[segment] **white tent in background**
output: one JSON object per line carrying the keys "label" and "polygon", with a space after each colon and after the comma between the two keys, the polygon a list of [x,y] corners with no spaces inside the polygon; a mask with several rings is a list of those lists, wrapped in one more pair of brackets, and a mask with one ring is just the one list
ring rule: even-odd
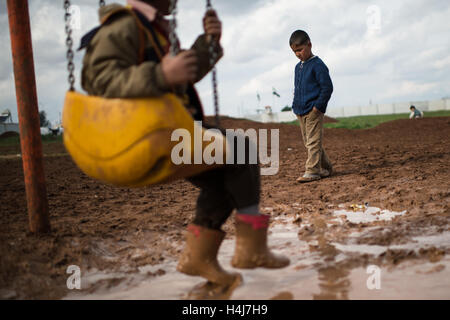
{"label": "white tent in background", "polygon": [[9,119],[9,123],[12,123],[12,118],[11,111],[8,109],[6,109],[0,113],[0,123],[6,123]]}

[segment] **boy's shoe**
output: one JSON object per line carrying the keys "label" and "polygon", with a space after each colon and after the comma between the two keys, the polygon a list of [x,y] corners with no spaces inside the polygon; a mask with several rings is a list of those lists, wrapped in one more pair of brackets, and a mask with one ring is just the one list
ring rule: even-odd
{"label": "boy's shoe", "polygon": [[177,271],[193,276],[201,276],[213,283],[223,285],[231,285],[241,278],[239,274],[225,271],[218,262],[217,255],[219,248],[225,236],[225,231],[210,229],[193,224],[189,224],[186,239],[186,246],[181,256],[177,267]]}
{"label": "boy's shoe", "polygon": [[322,168],[320,174],[321,178],[325,178],[329,177],[333,174],[334,174],[333,166],[330,164],[329,166]]}
{"label": "boy's shoe", "polygon": [[303,176],[299,177],[296,181],[300,183],[304,183],[314,181],[320,180],[321,179],[321,175],[319,174],[315,174],[305,173]]}
{"label": "boy's shoe", "polygon": [[267,235],[270,216],[263,214],[257,215],[236,214],[236,246],[234,255],[231,262],[232,266],[236,268],[251,269],[259,267],[270,268],[282,268],[287,266],[291,262],[288,258],[282,255],[278,255],[271,252],[267,244]]}
{"label": "boy's shoe", "polygon": [[332,165],[328,166],[330,167],[323,168],[328,171],[329,174],[327,175],[329,176],[333,175],[335,172]]}
{"label": "boy's shoe", "polygon": [[329,170],[325,169],[321,169],[320,176],[321,178],[325,178],[330,176],[331,174],[331,172]]}

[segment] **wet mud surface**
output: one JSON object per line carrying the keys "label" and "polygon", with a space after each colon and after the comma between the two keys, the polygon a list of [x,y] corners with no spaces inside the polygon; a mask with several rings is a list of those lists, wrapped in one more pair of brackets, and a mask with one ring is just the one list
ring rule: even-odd
{"label": "wet mud surface", "polygon": [[[84,175],[74,164],[60,143],[44,144],[44,158],[52,232],[47,235],[33,235],[28,232],[28,223],[20,148],[16,146],[0,146],[0,299],[180,299],[199,298],[265,299],[450,299],[450,181],[450,118],[431,118],[418,121],[398,120],[367,130],[325,129],[324,145],[337,173],[332,177],[306,184],[296,184],[295,179],[303,173],[306,153],[301,143],[300,128],[291,125],[254,123],[246,120],[223,118],[222,125],[227,128],[280,129],[280,163],[278,175],[262,177],[262,210],[272,216],[270,244],[274,251],[287,254],[292,258],[290,266],[282,270],[239,270],[231,268],[230,263],[234,248],[234,229],[231,218],[224,226],[227,236],[219,253],[219,260],[224,267],[242,273],[242,282],[230,290],[210,290],[209,294],[200,291],[205,282],[200,278],[186,276],[175,271],[178,256],[184,244],[184,230],[193,217],[198,189],[185,181],[137,189],[118,188],[102,184]],[[68,265],[78,265],[81,269],[82,290],[69,290],[66,286]],[[368,289],[368,268],[373,264],[380,270],[380,289]]]}

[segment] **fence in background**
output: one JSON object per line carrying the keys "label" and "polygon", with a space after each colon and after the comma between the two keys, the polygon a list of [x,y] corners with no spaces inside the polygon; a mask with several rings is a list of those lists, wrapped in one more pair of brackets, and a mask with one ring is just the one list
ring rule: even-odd
{"label": "fence in background", "polygon": [[[368,115],[397,114],[402,113],[410,113],[409,107],[413,105],[420,110],[426,113],[427,111],[450,110],[450,99],[439,99],[441,100],[420,101],[402,102],[398,103],[380,104],[376,104],[363,106],[345,107],[333,107],[327,109],[326,115],[333,118],[342,117],[346,117]],[[290,111],[272,113],[270,106],[265,108],[264,112],[257,114],[253,114],[245,115],[244,118],[255,121],[264,123],[273,122],[277,123],[293,121],[297,119],[294,113]]]}
{"label": "fence in background", "polygon": [[441,100],[419,101],[415,101],[395,103],[381,104],[375,104],[362,106],[348,107],[341,107],[329,108],[327,111],[327,116],[335,118],[338,117],[346,117],[366,115],[376,115],[389,114],[410,113],[409,107],[413,105],[420,110],[424,112],[431,111],[446,110],[450,110],[450,99],[439,99]]}

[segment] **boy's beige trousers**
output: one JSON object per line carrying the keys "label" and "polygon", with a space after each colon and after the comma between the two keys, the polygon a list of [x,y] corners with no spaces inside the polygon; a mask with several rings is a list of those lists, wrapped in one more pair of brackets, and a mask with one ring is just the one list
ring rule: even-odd
{"label": "boy's beige trousers", "polygon": [[331,168],[331,163],[322,146],[323,128],[323,124],[324,114],[316,109],[312,109],[308,114],[302,116],[296,115],[299,121],[304,144],[307,149],[307,159],[305,167],[305,174],[320,174],[322,169],[327,169]]}

